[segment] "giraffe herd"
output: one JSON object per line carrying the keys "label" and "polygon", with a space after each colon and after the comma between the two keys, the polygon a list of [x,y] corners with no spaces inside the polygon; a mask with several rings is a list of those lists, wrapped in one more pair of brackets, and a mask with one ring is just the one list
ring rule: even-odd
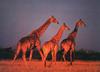
{"label": "giraffe herd", "polygon": [[44,24],[37,29],[32,31],[30,34],[22,38],[18,41],[16,51],[13,59],[13,63],[15,61],[17,57],[21,50],[22,52],[22,57],[23,61],[27,62],[26,61],[26,52],[28,48],[30,51],[29,61],[30,60],[32,60],[32,56],[34,48],[38,48],[36,49],[38,50],[43,62],[44,66],[46,66],[46,59],[49,53],[51,52],[52,56],[52,61],[56,62],[56,57],[58,49],[60,47],[61,51],[63,48],[63,58],[65,62],[65,55],[70,49],[70,63],[72,66],[72,52],[74,52],[76,44],[75,45],[75,40],[78,30],[79,27],[81,27],[85,26],[85,24],[82,19],[78,20],[75,24],[75,27],[73,31],[69,34],[67,38],[63,39],[60,44],[61,45],[59,46],[59,42],[61,38],[64,31],[64,30],[68,30],[69,32],[70,28],[70,27],[64,23],[61,25],[57,33],[57,34],[54,35],[50,40],[46,41],[45,42],[42,46],[41,43],[40,38],[47,29],[50,24],[59,24],[58,20],[53,16],[50,16]]}

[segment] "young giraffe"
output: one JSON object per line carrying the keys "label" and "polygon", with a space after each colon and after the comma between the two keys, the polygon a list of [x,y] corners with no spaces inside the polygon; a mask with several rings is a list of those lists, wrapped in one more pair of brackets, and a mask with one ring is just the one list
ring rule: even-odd
{"label": "young giraffe", "polygon": [[80,19],[80,20],[76,22],[76,25],[74,29],[69,35],[67,38],[61,41],[61,49],[64,50],[63,56],[64,62],[65,60],[65,55],[70,49],[70,63],[72,66],[72,52],[74,52],[76,44],[75,45],[75,40],[78,30],[79,27],[85,27],[86,26],[84,22]]}
{"label": "young giraffe", "polygon": [[21,50],[22,50],[23,54],[22,58],[23,58],[24,61],[26,61],[26,55],[25,57],[27,49],[30,48],[30,56],[29,60],[33,59],[32,58],[33,49],[31,48],[36,47],[37,48],[40,54],[42,59],[43,59],[43,55],[40,49],[40,38],[41,36],[46,30],[51,23],[58,24],[58,22],[56,18],[54,16],[50,16],[50,18],[41,26],[37,29],[31,32],[31,34],[27,36],[20,39],[17,45],[17,50],[13,60],[15,60]]}
{"label": "young giraffe", "polygon": [[53,60],[56,61],[56,55],[57,53],[59,40],[61,39],[62,34],[65,29],[70,30],[70,29],[64,22],[63,24],[60,28],[55,36],[50,40],[44,43],[42,48],[44,56],[43,62],[45,67],[46,65],[46,60],[47,56],[50,51],[52,52],[52,62]]}

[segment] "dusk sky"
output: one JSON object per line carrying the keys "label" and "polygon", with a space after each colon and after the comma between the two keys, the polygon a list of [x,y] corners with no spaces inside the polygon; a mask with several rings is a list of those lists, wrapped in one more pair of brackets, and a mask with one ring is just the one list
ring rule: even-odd
{"label": "dusk sky", "polygon": [[61,43],[61,40],[67,37],[69,33],[73,30],[75,26],[75,22],[79,19],[83,19],[87,26],[84,28],[79,28],[78,34],[76,38],[76,45],[77,43],[76,49],[81,49],[81,48],[85,49],[92,50],[100,51],[100,15],[100,0],[0,0],[0,47],[4,47],[4,48],[12,46],[12,47],[16,46],[17,42],[23,37],[28,35],[33,29],[36,29],[44,23],[51,15],[55,16],[58,20],[60,24],[58,25],[51,24],[44,34],[40,37],[42,44],[46,41],[50,40],[52,36],[54,36],[57,32],[59,28],[62,24],[64,22],[70,26],[71,30],[69,31],[64,31],[64,32],[60,41]]}

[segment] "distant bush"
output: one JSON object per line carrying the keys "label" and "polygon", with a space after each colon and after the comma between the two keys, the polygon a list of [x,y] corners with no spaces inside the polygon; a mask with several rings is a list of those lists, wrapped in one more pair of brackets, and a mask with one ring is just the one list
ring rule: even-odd
{"label": "distant bush", "polygon": [[11,59],[13,54],[13,51],[11,47],[7,48],[0,48],[0,59]]}
{"label": "distant bush", "polygon": [[[75,51],[75,53],[73,53],[73,60],[75,59],[78,60],[76,59],[81,60],[100,60],[100,52],[93,51],[89,51],[81,49],[82,50]],[[10,47],[8,48],[0,48],[0,60],[3,59],[12,59],[13,58],[15,54],[15,50],[14,50]],[[41,57],[37,49],[35,49],[33,53],[33,57],[31,58],[36,59],[41,59]],[[62,55],[63,55],[63,51],[60,51],[60,49],[57,53],[57,60],[59,61],[63,60]],[[69,60],[71,59],[69,57],[70,53],[69,51],[66,55],[66,59]],[[47,59],[47,60],[51,60],[52,58],[51,53],[49,53]],[[30,50],[28,50],[26,54],[26,57],[29,58]],[[18,58],[22,58],[22,53],[21,51],[17,58],[18,60]],[[74,56],[74,54],[75,54],[75,55]]]}
{"label": "distant bush", "polygon": [[75,54],[76,58],[75,56],[76,59],[85,60],[100,60],[100,52],[93,51],[85,50],[80,50],[75,52],[76,56]]}

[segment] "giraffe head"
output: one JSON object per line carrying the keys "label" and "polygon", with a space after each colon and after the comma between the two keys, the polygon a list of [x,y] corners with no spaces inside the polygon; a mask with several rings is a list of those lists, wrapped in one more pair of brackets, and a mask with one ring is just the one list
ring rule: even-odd
{"label": "giraffe head", "polygon": [[51,17],[49,19],[50,23],[59,24],[58,20],[53,16],[49,16]]}
{"label": "giraffe head", "polygon": [[80,19],[76,22],[76,26],[81,27],[85,27],[86,25],[82,19]]}
{"label": "giraffe head", "polygon": [[67,24],[66,26],[66,23],[62,23],[64,24],[62,25],[64,29],[69,30],[70,30],[70,28]]}

